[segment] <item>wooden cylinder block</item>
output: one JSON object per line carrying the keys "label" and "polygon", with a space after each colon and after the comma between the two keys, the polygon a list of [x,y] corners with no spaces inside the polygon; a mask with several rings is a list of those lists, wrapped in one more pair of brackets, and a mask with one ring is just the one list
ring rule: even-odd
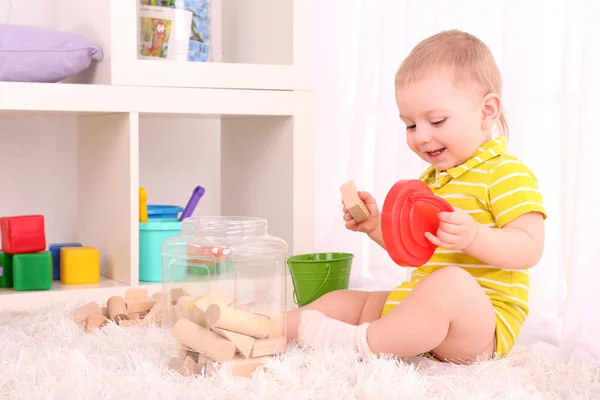
{"label": "wooden cylinder block", "polygon": [[220,362],[224,362],[233,359],[236,348],[234,344],[230,341],[221,337],[215,333],[208,330],[186,319],[180,319],[174,325],[172,331],[173,337],[179,342],[215,361]]}
{"label": "wooden cylinder block", "polygon": [[102,315],[101,309],[97,302],[92,301],[81,306],[71,312],[70,316],[77,324],[84,325],[86,324],[86,321],[89,315]]}
{"label": "wooden cylinder block", "polygon": [[275,312],[268,310],[264,309],[260,309],[255,311],[256,314],[262,315],[269,318],[271,322],[271,329],[268,338],[274,338],[282,336],[285,336],[286,329],[285,326],[285,314],[281,312]]}
{"label": "wooden cylinder block", "polygon": [[130,288],[132,289],[128,289],[125,293],[125,299],[126,303],[147,300],[148,298],[148,290],[143,288]]}
{"label": "wooden cylinder block", "polygon": [[253,347],[250,357],[254,358],[259,357],[274,355],[284,353],[286,349],[286,337],[277,337],[279,338],[262,339],[256,340]]}
{"label": "wooden cylinder block", "polygon": [[127,305],[127,309],[128,313],[133,313],[148,312],[153,307],[156,302],[157,301],[151,300],[133,300],[135,301],[128,302]]}
{"label": "wooden cylinder block", "polygon": [[237,357],[229,363],[223,364],[223,369],[233,376],[241,377],[245,377],[249,378],[258,368],[264,364],[267,359],[265,358],[252,358],[248,359],[239,357]]}
{"label": "wooden cylinder block", "polygon": [[232,292],[222,288],[218,288],[209,294],[198,299],[192,305],[192,310],[190,316],[190,320],[199,325],[204,327],[208,327],[206,321],[206,311],[211,304],[218,304],[224,306],[229,306],[236,300]]}
{"label": "wooden cylinder block", "polygon": [[217,373],[217,369],[215,365],[215,361],[208,358],[208,357],[201,355],[199,355],[198,360],[198,370],[200,375],[207,376],[211,376]]}
{"label": "wooden cylinder block", "polygon": [[120,320],[127,320],[129,319],[127,307],[125,302],[123,298],[119,296],[111,296],[107,302],[107,306],[109,314],[109,318],[116,323]]}
{"label": "wooden cylinder block", "polygon": [[152,308],[144,318],[144,320],[148,321],[157,325],[162,326],[162,303],[161,301],[157,301]]}
{"label": "wooden cylinder block", "polygon": [[246,335],[256,338],[266,338],[269,334],[271,330],[271,322],[269,318],[264,316],[226,306],[222,306],[217,304],[211,304],[206,311],[206,321],[209,327],[221,328],[229,331]]}
{"label": "wooden cylinder block", "polygon": [[101,327],[105,324],[107,320],[104,316],[95,314],[90,314],[87,319],[85,328],[88,333],[92,332],[93,330]]}

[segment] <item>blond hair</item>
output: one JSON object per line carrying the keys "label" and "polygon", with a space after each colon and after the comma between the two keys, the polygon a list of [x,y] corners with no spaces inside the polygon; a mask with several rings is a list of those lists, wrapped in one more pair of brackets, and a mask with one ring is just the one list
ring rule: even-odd
{"label": "blond hair", "polygon": [[[450,68],[454,74],[454,78],[460,82],[473,82],[481,88],[487,94],[492,92],[501,95],[502,87],[501,75],[490,49],[478,38],[468,33],[457,30],[449,30],[440,32],[421,41],[401,64],[395,76],[395,85],[396,89],[404,85],[420,80],[435,69]],[[508,125],[504,115],[504,111],[500,109],[500,114],[497,125],[500,134],[508,138]]]}

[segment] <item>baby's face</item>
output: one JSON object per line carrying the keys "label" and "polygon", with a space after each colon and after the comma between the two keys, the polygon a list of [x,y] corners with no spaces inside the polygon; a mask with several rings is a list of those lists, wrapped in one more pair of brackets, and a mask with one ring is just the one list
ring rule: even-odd
{"label": "baby's face", "polygon": [[431,76],[398,89],[396,93],[396,99],[401,118],[406,126],[407,142],[412,151],[440,171],[446,170],[459,165],[469,160],[480,146],[491,139],[490,132],[482,129],[483,109],[483,93],[477,91],[474,85],[466,85],[456,86],[451,79],[450,75],[439,73]]}

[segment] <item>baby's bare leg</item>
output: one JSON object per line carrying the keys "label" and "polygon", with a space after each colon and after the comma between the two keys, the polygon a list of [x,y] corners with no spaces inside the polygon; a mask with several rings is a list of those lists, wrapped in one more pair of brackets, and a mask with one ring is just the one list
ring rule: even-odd
{"label": "baby's bare leg", "polygon": [[495,326],[495,312],[488,297],[473,277],[463,269],[456,267],[446,267],[435,272],[423,279],[397,307],[383,318],[373,322],[369,327],[367,333],[368,345],[373,353],[378,354],[383,353],[394,354],[400,357],[410,356],[433,351],[438,359],[452,361],[458,363],[474,361],[477,357],[489,357],[493,350]]}
{"label": "baby's bare leg", "polygon": [[300,312],[306,310],[316,310],[321,312],[327,316],[353,325],[358,325],[364,322],[372,322],[381,317],[382,310],[389,292],[371,292],[351,290],[340,290],[328,293],[308,305],[291,311],[287,313],[287,318],[286,333],[288,341],[296,340],[299,321]]}

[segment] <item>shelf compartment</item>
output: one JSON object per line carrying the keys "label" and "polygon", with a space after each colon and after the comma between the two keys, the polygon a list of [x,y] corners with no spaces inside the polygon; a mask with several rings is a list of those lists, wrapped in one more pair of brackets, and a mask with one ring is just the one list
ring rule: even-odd
{"label": "shelf compartment", "polygon": [[314,0],[213,0],[216,11],[213,28],[214,49],[217,54],[216,62],[201,62],[158,60],[147,60],[138,58],[138,0],[114,0],[92,3],[54,0],[53,17],[48,25],[52,27],[82,34],[99,45],[105,55],[103,60],[77,76],[70,78],[68,82],[132,86],[179,87],[281,90],[314,90],[315,71],[314,64],[314,51],[316,38],[314,33],[315,17]]}
{"label": "shelf compartment", "polygon": [[[137,265],[137,254],[131,250],[137,239],[132,230],[133,211],[137,211],[137,192],[132,189],[138,185],[138,114],[127,114],[87,115],[75,117],[53,115],[35,119],[22,116],[0,116],[0,141],[4,144],[3,165],[11,168],[0,168],[0,178],[4,183],[6,194],[2,200],[2,216],[41,214],[45,220],[46,250],[51,243],[77,242],[100,249],[101,274],[106,278],[103,282],[119,282],[123,285],[136,284],[131,275],[131,265]],[[12,293],[21,297],[30,294],[37,296],[38,291],[22,292],[9,288],[2,291],[3,296]],[[65,285],[55,281],[51,291],[61,291],[81,285]],[[57,132],[47,132],[49,126],[56,126]],[[92,288],[96,285],[83,285]]]}

